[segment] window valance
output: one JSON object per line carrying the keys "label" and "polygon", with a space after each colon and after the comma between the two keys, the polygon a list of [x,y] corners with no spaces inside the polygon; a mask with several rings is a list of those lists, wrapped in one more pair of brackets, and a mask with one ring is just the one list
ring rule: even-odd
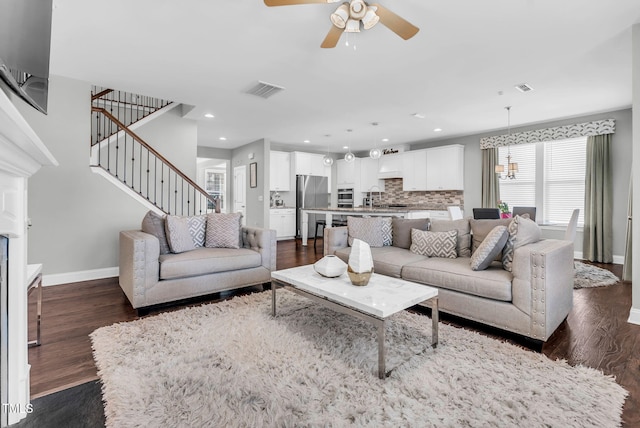
{"label": "window valance", "polygon": [[510,142],[507,141],[508,134],[482,138],[480,142],[481,149],[487,149],[510,145],[532,143],[543,141],[549,141],[560,140],[585,136],[591,136],[615,133],[615,119],[600,120],[576,124],[522,132],[511,134]]}

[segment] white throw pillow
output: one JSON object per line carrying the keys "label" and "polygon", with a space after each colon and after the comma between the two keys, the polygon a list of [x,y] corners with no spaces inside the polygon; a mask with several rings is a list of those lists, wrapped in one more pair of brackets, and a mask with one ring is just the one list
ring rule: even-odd
{"label": "white throw pillow", "polygon": [[194,242],[189,230],[189,225],[186,217],[168,215],[165,220],[165,224],[167,239],[170,248],[173,253],[179,253],[195,249]]}

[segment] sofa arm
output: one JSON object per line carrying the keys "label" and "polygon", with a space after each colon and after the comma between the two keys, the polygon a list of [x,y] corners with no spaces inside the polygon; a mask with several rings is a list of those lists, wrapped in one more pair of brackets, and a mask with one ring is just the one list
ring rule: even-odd
{"label": "sofa arm", "polygon": [[134,308],[138,308],[146,306],[146,290],[154,286],[159,280],[159,240],[154,236],[138,230],[134,231],[121,231],[119,238],[119,282],[121,287]]}
{"label": "sofa arm", "polygon": [[531,316],[531,331],[535,338],[546,341],[559,325],[567,317],[573,306],[574,254],[573,242],[553,239],[545,239],[535,243],[523,246],[515,250],[512,270],[513,276],[513,304]]}
{"label": "sofa arm", "polygon": [[262,266],[263,266],[271,271],[276,271],[276,261],[277,257],[276,242],[276,231],[271,229],[266,229],[254,227],[246,227],[242,227],[242,233],[243,247],[251,249],[260,253],[262,260]]}
{"label": "sofa arm", "polygon": [[324,228],[324,240],[323,238],[324,246],[324,255],[333,255],[338,250],[342,248],[346,248],[348,245],[348,226],[342,226],[340,227],[330,227]]}

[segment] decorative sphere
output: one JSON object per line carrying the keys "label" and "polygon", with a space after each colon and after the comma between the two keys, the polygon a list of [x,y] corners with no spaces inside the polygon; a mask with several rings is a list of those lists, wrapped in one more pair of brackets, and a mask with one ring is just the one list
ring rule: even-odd
{"label": "decorative sphere", "polygon": [[331,156],[327,155],[326,154],[323,158],[323,164],[326,166],[330,166],[333,164],[334,160]]}
{"label": "decorative sphere", "polygon": [[378,159],[380,158],[382,153],[380,149],[378,148],[374,148],[370,150],[369,154],[370,158],[374,159]]}

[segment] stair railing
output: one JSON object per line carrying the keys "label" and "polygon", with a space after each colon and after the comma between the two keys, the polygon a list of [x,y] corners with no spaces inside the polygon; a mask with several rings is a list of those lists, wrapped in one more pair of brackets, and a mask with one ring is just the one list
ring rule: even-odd
{"label": "stair railing", "polygon": [[131,130],[114,115],[102,107],[93,106],[92,110],[95,120],[95,133],[102,135],[119,135],[111,144],[109,139],[92,140],[92,166],[101,168],[167,214],[178,215],[195,215],[204,214],[213,210],[216,204],[216,199],[199,186]]}

